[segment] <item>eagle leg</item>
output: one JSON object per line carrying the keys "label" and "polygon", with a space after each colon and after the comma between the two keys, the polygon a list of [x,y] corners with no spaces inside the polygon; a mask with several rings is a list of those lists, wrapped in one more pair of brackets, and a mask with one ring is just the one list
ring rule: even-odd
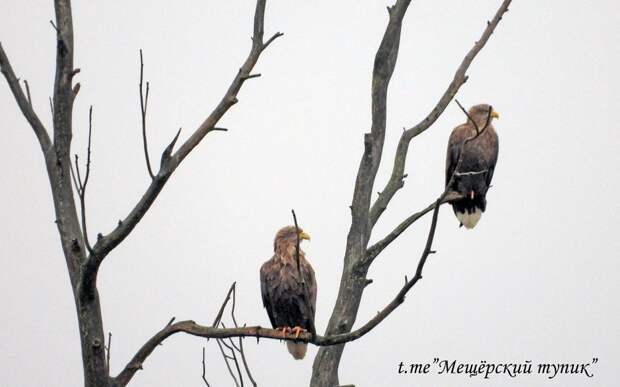
{"label": "eagle leg", "polygon": [[309,332],[305,329],[298,326],[295,326],[292,330],[292,331],[295,335],[296,340],[299,337],[302,332],[304,333],[306,333]]}

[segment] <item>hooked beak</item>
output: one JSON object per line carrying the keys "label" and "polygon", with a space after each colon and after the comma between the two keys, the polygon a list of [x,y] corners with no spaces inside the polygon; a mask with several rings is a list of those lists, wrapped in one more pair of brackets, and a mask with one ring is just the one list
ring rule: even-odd
{"label": "hooked beak", "polygon": [[303,232],[299,233],[299,239],[302,240],[309,240],[311,239],[309,234],[306,234],[308,233],[301,231]]}
{"label": "hooked beak", "polygon": [[499,119],[499,113],[497,111],[493,110],[491,113],[491,118]]}

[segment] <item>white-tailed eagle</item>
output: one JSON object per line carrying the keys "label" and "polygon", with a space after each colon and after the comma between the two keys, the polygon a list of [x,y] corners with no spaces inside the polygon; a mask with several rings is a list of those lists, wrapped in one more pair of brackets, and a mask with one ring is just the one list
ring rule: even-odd
{"label": "white-tailed eagle", "polygon": [[[478,104],[469,109],[467,122],[456,127],[450,135],[447,152],[446,169],[446,186],[453,180],[449,189],[460,194],[461,198],[450,202],[461,225],[469,229],[473,228],[478,222],[486,207],[486,193],[490,186],[498,156],[498,136],[492,124],[492,120],[499,117],[498,113],[488,104]],[[469,141],[463,146],[464,142],[477,135],[477,131],[481,131],[478,137]]]}
{"label": "white-tailed eagle", "polygon": [[[274,256],[261,266],[260,273],[261,290],[263,303],[274,329],[281,329],[285,332],[292,331],[298,336],[301,331],[308,331],[315,334],[314,323],[317,291],[315,275],[313,269],[306,259],[303,251],[299,248],[299,269],[296,260],[297,241],[310,239],[308,234],[294,226],[287,226],[277,232],[274,242]],[[303,359],[307,349],[307,343],[287,341],[287,348],[295,359]]]}

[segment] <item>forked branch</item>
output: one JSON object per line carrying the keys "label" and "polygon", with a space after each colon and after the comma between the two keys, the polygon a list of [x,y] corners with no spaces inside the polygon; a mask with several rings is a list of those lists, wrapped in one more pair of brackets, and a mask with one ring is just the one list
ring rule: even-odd
{"label": "forked branch", "polygon": [[77,192],[80,204],[82,231],[84,243],[88,251],[91,255],[93,251],[89,242],[88,238],[86,218],[86,206],[85,199],[87,184],[89,179],[91,167],[91,150],[92,128],[92,104],[89,110],[89,123],[88,136],[87,155],[86,170],[84,180],[82,180],[79,165],[79,158],[77,154],[74,155],[74,166],[70,166],[71,173],[73,182]]}

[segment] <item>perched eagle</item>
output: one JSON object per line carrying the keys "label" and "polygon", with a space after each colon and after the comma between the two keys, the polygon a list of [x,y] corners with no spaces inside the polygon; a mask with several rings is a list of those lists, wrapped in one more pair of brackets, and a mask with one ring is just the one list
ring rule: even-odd
{"label": "perched eagle", "polygon": [[[446,169],[446,185],[450,184],[453,173],[454,177],[449,189],[460,194],[463,198],[451,201],[455,214],[462,226],[471,229],[476,225],[486,208],[486,193],[490,186],[498,156],[498,137],[491,123],[493,118],[499,118],[499,114],[488,104],[479,104],[470,108],[467,122],[456,127],[450,135],[447,152]],[[465,141],[476,136],[478,130],[483,131],[479,136],[462,146]],[[460,157],[463,159],[456,169]],[[460,156],[461,148],[464,153]]]}
{"label": "perched eagle", "polygon": [[[283,330],[283,333],[293,331],[297,336],[303,331],[308,331],[315,334],[314,324],[317,290],[314,270],[306,259],[303,251],[299,249],[299,270],[297,264],[296,256],[297,240],[310,240],[309,235],[300,229],[298,234],[295,226],[287,226],[277,232],[274,242],[274,256],[261,266],[260,276],[262,299],[273,328]],[[303,359],[306,353],[307,347],[306,343],[287,341],[287,348],[295,359]]]}

